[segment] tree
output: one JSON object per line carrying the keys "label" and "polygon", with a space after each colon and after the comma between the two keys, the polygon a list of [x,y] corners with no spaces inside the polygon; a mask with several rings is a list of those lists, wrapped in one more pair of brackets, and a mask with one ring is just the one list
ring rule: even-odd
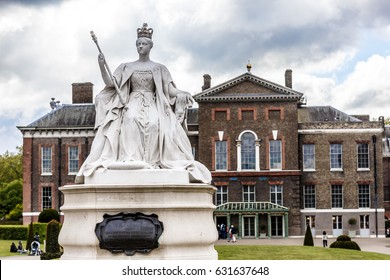
{"label": "tree", "polygon": [[23,184],[21,179],[16,179],[0,187],[0,208],[3,215],[3,216],[10,213],[17,205],[22,203],[23,189]]}
{"label": "tree", "polygon": [[312,233],[309,225],[307,225],[306,231],[304,239],[304,246],[314,246],[314,243]]}
{"label": "tree", "polygon": [[18,179],[22,179],[23,174],[23,170],[22,165],[23,167],[22,154],[22,148],[18,146],[18,152],[16,153],[11,153],[7,151],[2,155],[0,155],[0,187],[6,184]]}
{"label": "tree", "polygon": [[8,216],[8,219],[13,221],[17,221],[22,218],[23,208],[22,204],[20,203],[19,203],[11,210]]}
{"label": "tree", "polygon": [[[22,175],[22,148],[18,147],[18,153],[11,153],[7,151],[2,155],[0,155],[0,213],[4,216],[10,213],[17,205],[22,203],[23,190]],[[16,208],[15,211],[19,211]]]}

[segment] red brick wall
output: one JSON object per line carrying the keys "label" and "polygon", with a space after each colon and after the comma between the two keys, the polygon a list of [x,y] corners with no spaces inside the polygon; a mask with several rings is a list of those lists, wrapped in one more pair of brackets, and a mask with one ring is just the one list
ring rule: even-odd
{"label": "red brick wall", "polygon": [[[272,138],[272,130],[278,130],[278,138],[284,141],[284,169],[293,170],[299,169],[297,153],[298,153],[297,111],[297,106],[295,102],[253,102],[247,102],[229,103],[225,102],[211,103],[199,103],[199,147],[203,147],[199,155],[199,160],[204,163],[209,169],[213,169],[214,164],[211,156],[214,152],[214,146],[210,144],[209,139],[214,138],[218,136],[218,131],[224,131],[224,136],[230,139],[229,146],[230,159],[229,166],[229,170],[237,170],[236,141],[242,131],[249,130],[255,132],[262,141],[260,144],[260,170],[268,169],[267,157],[268,152],[266,143],[271,135]],[[267,118],[269,110],[279,108],[281,111],[280,120],[271,120]],[[242,111],[251,110],[255,113],[253,120],[242,120]],[[219,111],[227,112],[227,118],[223,120],[215,119],[215,113]]]}
{"label": "red brick wall", "polygon": [[[32,158],[33,143],[32,138],[24,138],[23,141],[23,212],[31,212],[32,210],[31,191],[32,166],[33,163]],[[24,216],[23,219],[23,224],[28,224],[32,221],[30,216]]]}

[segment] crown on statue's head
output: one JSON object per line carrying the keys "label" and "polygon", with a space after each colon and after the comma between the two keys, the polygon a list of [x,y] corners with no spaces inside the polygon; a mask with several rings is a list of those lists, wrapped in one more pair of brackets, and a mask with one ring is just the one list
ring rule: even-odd
{"label": "crown on statue's head", "polygon": [[144,23],[142,28],[138,28],[137,30],[138,38],[144,37],[147,38],[152,39],[153,30],[152,28],[148,28],[148,27],[147,23]]}

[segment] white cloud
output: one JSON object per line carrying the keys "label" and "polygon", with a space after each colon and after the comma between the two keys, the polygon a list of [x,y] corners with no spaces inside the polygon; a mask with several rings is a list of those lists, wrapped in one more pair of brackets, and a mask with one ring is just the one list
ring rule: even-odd
{"label": "white cloud", "polygon": [[353,114],[369,114],[373,117],[377,118],[380,116],[390,117],[390,85],[389,81],[390,65],[390,56],[385,57],[378,55],[373,55],[366,61],[362,61],[357,64],[354,70],[343,83],[335,87],[332,91],[332,95],[334,99],[334,103],[338,105],[341,109]]}
{"label": "white cloud", "polygon": [[301,92],[305,95],[307,102],[307,106],[332,106],[337,108],[337,105],[333,104],[331,98],[331,92],[335,85],[334,79],[326,77],[318,77],[313,75],[307,74],[301,72],[295,73],[293,71],[293,87],[297,90]]}
{"label": "white cloud", "polygon": [[32,20],[32,16],[33,16],[29,8],[17,6],[13,6],[6,10],[0,10],[0,38],[11,33],[19,32],[23,31],[26,27],[30,26]]}

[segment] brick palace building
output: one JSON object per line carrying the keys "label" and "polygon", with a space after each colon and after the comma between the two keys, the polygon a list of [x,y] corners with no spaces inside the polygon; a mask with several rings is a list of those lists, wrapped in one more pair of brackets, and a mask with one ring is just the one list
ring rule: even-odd
{"label": "brick palace building", "polygon": [[[234,224],[238,229],[240,238],[258,238],[265,235],[272,238],[305,235],[306,224],[310,226],[314,235],[320,235],[324,229],[330,235],[353,234],[360,236],[384,236],[385,216],[390,217],[390,194],[389,179],[390,155],[389,148],[390,128],[386,128],[382,118],[377,121],[370,121],[367,115],[351,116],[330,106],[309,106],[305,104],[304,94],[292,89],[292,70],[285,70],[285,85],[280,85],[252,74],[249,67],[245,73],[221,84],[211,87],[211,76],[204,74],[202,91],[194,96],[199,106],[188,111],[188,134],[195,158],[206,165],[212,173],[212,184],[216,187],[214,216],[216,224]],[[73,184],[76,173],[87,156],[94,137],[95,111],[93,101],[93,85],[89,83],[73,83],[72,88],[72,103],[56,106],[46,115],[26,126],[18,126],[23,135],[23,224],[36,220],[43,209],[52,208],[59,210],[63,202],[63,197],[58,189],[61,185]],[[355,226],[348,224],[351,217],[357,221]]]}

